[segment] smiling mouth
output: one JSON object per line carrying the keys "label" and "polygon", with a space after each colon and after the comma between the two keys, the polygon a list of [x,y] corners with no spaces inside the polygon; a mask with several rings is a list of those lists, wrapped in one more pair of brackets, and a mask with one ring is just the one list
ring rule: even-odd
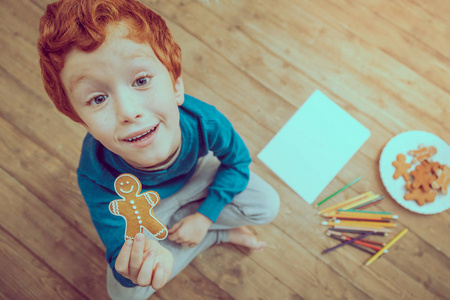
{"label": "smiling mouth", "polygon": [[150,137],[154,131],[158,128],[158,125],[144,133],[139,135],[125,140],[125,141],[133,143],[142,141]]}

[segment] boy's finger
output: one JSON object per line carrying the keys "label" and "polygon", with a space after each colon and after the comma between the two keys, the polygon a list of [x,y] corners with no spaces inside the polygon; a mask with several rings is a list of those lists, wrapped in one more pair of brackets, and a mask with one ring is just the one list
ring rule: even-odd
{"label": "boy's finger", "polygon": [[137,284],[138,284],[143,287],[149,286],[152,280],[153,271],[155,263],[155,257],[156,257],[154,252],[151,252],[145,259],[144,263],[143,263],[138,276],[137,279]]}
{"label": "boy's finger", "polygon": [[166,273],[166,271],[163,264],[160,262],[159,262],[156,267],[156,269],[153,276],[152,285],[153,289],[157,290],[163,287],[166,283],[168,279]]}
{"label": "boy's finger", "polygon": [[181,226],[182,225],[181,222],[179,222],[175,224],[168,230],[169,235],[170,234],[177,231]]}
{"label": "boy's finger", "polygon": [[142,265],[143,261],[144,250],[145,242],[145,237],[142,233],[138,233],[135,237],[133,245],[131,252],[131,255],[129,267],[129,272],[131,279],[136,278]]}
{"label": "boy's finger", "polygon": [[128,275],[129,273],[129,264],[132,246],[133,244],[132,240],[127,239],[129,240],[126,240],[116,260],[115,264],[115,268],[118,273],[122,275]]}

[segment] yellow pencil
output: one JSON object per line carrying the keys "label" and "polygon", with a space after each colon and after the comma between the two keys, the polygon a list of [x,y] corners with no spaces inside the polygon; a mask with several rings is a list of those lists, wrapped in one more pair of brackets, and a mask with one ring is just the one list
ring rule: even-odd
{"label": "yellow pencil", "polygon": [[330,211],[337,210],[337,209],[350,203],[355,202],[370,196],[373,195],[371,191],[364,193],[342,202],[334,205],[330,207],[324,209],[320,211],[319,210],[319,214],[322,214]]}
{"label": "yellow pencil", "polygon": [[396,236],[385,246],[381,249],[366,262],[365,265],[366,266],[370,265],[371,263],[377,259],[380,255],[384,253],[384,251],[388,249],[404,235],[409,231],[407,230],[409,229],[405,228]]}

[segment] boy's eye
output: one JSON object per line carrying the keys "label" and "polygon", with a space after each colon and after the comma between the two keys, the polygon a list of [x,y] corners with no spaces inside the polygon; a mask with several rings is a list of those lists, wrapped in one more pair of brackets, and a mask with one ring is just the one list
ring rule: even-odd
{"label": "boy's eye", "polygon": [[150,80],[149,77],[145,76],[145,77],[138,78],[134,83],[133,85],[136,86],[142,86],[146,85],[149,81]]}
{"label": "boy's eye", "polygon": [[107,99],[105,95],[101,95],[94,97],[90,102],[90,104],[97,105],[102,104]]}

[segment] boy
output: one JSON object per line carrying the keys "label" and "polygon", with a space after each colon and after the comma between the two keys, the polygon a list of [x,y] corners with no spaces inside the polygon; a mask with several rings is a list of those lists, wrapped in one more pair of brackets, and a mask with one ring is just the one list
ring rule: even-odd
{"label": "boy", "polygon": [[[220,242],[229,242],[258,251],[265,246],[245,225],[267,224],[276,216],[279,206],[279,196],[267,183],[249,171],[250,157],[247,148],[226,118],[213,107],[185,94],[181,70],[181,52],[161,17],[137,1],[115,0],[68,0],[50,4],[41,20],[38,45],[44,85],[49,96],[60,111],[87,129],[77,173],[80,189],[89,208],[92,220],[106,249],[108,294],[114,299],[145,299],[179,272],[202,251]],[[114,189],[114,181],[121,173],[131,173],[142,181],[142,191],[154,190],[161,196],[160,204],[154,208],[154,213],[169,229],[168,239],[156,241],[149,232],[139,233],[132,239],[124,240],[125,220],[109,212],[109,202],[119,198]]]}

